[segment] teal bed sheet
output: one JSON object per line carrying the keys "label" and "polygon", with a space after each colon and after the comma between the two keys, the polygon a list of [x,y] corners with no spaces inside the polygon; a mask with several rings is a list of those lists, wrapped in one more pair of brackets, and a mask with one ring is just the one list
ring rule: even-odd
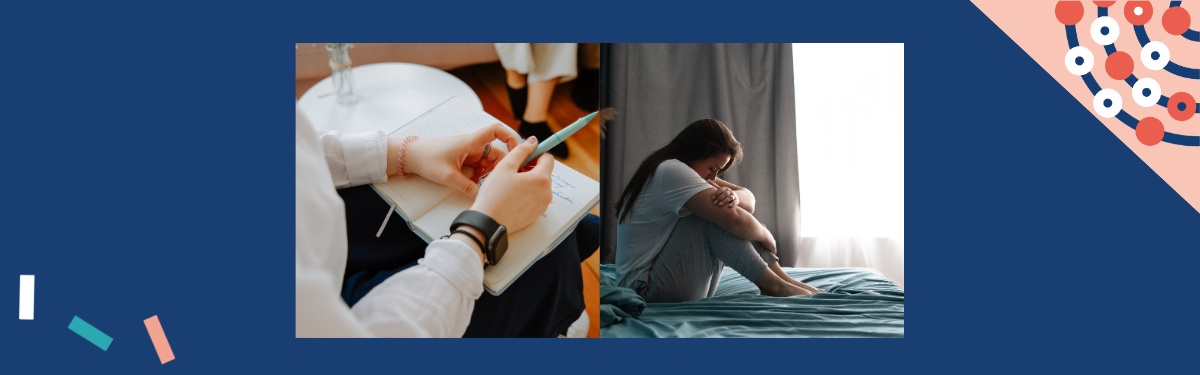
{"label": "teal bed sheet", "polygon": [[[726,267],[713,298],[681,303],[646,303],[640,314],[624,314],[612,319],[601,317],[612,324],[601,328],[601,338],[642,337],[904,337],[904,292],[879,272],[869,268],[784,268],[793,278],[829,292],[811,296],[781,297],[762,296],[752,282]],[[629,290],[614,286],[615,270],[613,265],[601,265],[602,270],[601,295],[617,295]],[[612,311],[622,309],[601,299],[602,307],[607,307]]]}

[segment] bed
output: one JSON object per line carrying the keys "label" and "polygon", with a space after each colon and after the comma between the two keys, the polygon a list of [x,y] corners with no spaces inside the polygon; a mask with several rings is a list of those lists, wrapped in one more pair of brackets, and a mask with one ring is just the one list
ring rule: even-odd
{"label": "bed", "polygon": [[793,278],[829,292],[815,295],[780,298],[759,295],[757,287],[727,266],[713,298],[681,303],[645,303],[630,290],[616,286],[614,265],[601,265],[601,337],[610,338],[637,337],[904,337],[904,292],[880,273],[870,268],[784,268]]}

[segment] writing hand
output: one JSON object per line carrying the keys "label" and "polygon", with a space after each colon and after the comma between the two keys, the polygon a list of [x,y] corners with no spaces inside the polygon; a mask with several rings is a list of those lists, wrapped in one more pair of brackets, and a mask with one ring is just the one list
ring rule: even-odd
{"label": "writing hand", "polygon": [[475,200],[479,192],[477,183],[478,177],[491,171],[507,153],[502,147],[490,147],[486,156],[482,155],[487,144],[497,139],[507,144],[510,150],[515,148],[520,141],[514,131],[499,123],[495,123],[471,133],[412,142],[406,148],[404,166],[406,172],[419,175],[426,179],[459,190]]}
{"label": "writing hand", "polygon": [[528,172],[518,171],[525,158],[532,154],[537,145],[537,139],[530,136],[530,140],[512,149],[496,166],[480,189],[477,197],[471,209],[488,215],[507,228],[510,233],[516,232],[535,222],[546,210],[552,199],[551,184],[551,174],[554,167],[553,156],[547,152],[525,168],[533,167]]}

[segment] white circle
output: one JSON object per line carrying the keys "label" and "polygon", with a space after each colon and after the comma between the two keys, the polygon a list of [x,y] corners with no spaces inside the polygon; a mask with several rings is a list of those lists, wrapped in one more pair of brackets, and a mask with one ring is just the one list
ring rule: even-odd
{"label": "white circle", "polygon": [[[1158,83],[1154,80],[1150,78],[1141,78],[1133,85],[1132,92],[1132,96],[1137,104],[1143,107],[1150,107],[1157,104],[1161,95],[1161,89]],[[1145,89],[1150,89],[1150,95],[1143,95]]]}
{"label": "white circle", "polygon": [[[1109,45],[1114,43],[1117,39],[1119,35],[1119,28],[1118,24],[1113,18],[1105,16],[1106,17],[1100,17],[1093,21],[1090,28],[1090,33],[1093,40],[1100,45]],[[1107,31],[1107,34],[1103,34],[1102,31]]]}
{"label": "white circle", "polygon": [[[1094,60],[1092,53],[1086,48],[1082,46],[1076,46],[1068,51],[1065,58],[1065,64],[1069,72],[1075,75],[1080,76],[1089,73],[1093,66]],[[1082,64],[1077,64],[1077,58],[1082,58]]]}
{"label": "white circle", "polygon": [[[1112,89],[1103,89],[1097,93],[1093,101],[1093,108],[1099,116],[1106,118],[1111,118],[1117,115],[1121,110],[1122,103],[1121,98],[1118,92]],[[1104,105],[1105,100],[1111,100],[1110,106],[1105,107]]]}
{"label": "white circle", "polygon": [[1139,6],[1140,7],[1135,7],[1134,12],[1135,15],[1142,15],[1143,11],[1143,9]]}
{"label": "white circle", "polygon": [[[1144,66],[1151,70],[1159,70],[1164,68],[1170,60],[1170,53],[1166,45],[1161,42],[1155,41],[1151,41],[1142,47],[1140,55],[1141,60]],[[1152,58],[1156,51],[1159,55],[1157,60]]]}

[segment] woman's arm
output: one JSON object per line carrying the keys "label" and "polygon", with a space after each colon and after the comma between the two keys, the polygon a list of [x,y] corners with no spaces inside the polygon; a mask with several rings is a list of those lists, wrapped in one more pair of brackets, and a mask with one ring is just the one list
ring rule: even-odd
{"label": "woman's arm", "polygon": [[[352,312],[366,330],[377,336],[386,337],[461,337],[469,322],[475,301],[482,294],[483,272],[483,255],[476,243],[465,235],[456,233],[447,240],[441,240],[431,243],[419,265],[393,275],[376,287],[352,307]],[[551,200],[550,178],[554,165],[551,154],[543,154],[530,171],[518,172],[522,163],[535,149],[537,142],[532,140],[517,147],[497,164],[493,173],[480,190],[471,210],[482,212],[516,233],[544,214]],[[461,227],[482,239],[482,233],[467,225]]]}
{"label": "woman's arm", "polygon": [[696,194],[686,202],[685,206],[694,214],[717,225],[738,237],[747,240],[761,242],[768,250],[775,252],[775,241],[772,234],[752,216],[750,212],[738,206],[730,207],[722,207],[711,204],[711,196],[719,191],[715,188],[710,188]]}
{"label": "woman's arm", "polygon": [[388,137],[380,131],[346,134],[334,131],[317,132],[331,176],[337,189],[387,181],[388,177],[397,173],[398,155],[403,146],[406,150],[405,172],[420,175],[426,179],[458,190],[473,198],[478,194],[477,176],[490,171],[508,153],[501,147],[489,148],[489,154],[483,155],[486,144],[498,139],[512,149],[521,141],[514,131],[499,123],[495,123],[470,133],[412,142],[404,146],[404,139]]}
{"label": "woman's arm", "polygon": [[712,182],[716,185],[721,188],[720,195],[714,195],[713,200],[719,203],[723,201],[728,201],[732,200],[732,204],[727,207],[739,207],[747,211],[752,214],[754,212],[755,200],[753,193],[748,189],[733,184],[716,177]]}

